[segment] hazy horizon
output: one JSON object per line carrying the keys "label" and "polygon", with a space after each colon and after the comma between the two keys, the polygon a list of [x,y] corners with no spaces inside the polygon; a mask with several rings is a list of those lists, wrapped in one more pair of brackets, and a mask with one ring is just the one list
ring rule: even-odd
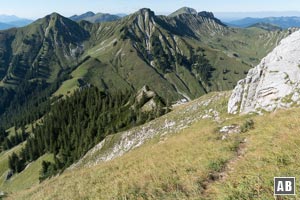
{"label": "hazy horizon", "polygon": [[[225,22],[230,22],[235,20],[242,19],[248,17],[255,18],[276,17],[291,17],[296,16],[300,17],[300,11],[261,11],[259,12],[213,12],[216,18],[220,19]],[[4,22],[15,21],[13,20],[5,20],[8,19],[17,17],[19,18],[32,20],[36,20],[57,11],[53,11],[41,16],[35,18],[31,18],[18,15],[14,14],[6,14],[0,13],[0,22]],[[152,10],[158,15],[168,15],[176,10],[169,12],[155,12],[155,10]],[[65,17],[69,17],[73,15],[80,15],[87,12],[91,11],[92,10],[88,10],[81,13],[74,13],[68,16],[64,15]],[[108,13],[110,14],[120,15],[123,14],[132,14],[130,13],[123,13],[119,12],[121,13]],[[107,13],[107,12],[96,11],[92,11],[92,12],[97,13]],[[203,11],[207,11],[212,12],[208,10],[197,10],[198,12]],[[56,12],[58,13],[63,15],[62,13]]]}
{"label": "hazy horizon", "polygon": [[15,15],[22,18],[35,19],[40,18],[51,13],[56,12],[68,17],[77,14],[81,14],[90,11],[97,13],[97,12],[117,14],[118,13],[123,13],[130,14],[142,8],[149,8],[159,14],[168,14],[184,6],[193,8],[199,11],[204,11],[202,10],[213,12],[218,16],[218,13],[225,14],[228,18],[228,14],[243,13],[248,14],[246,13],[286,12],[284,13],[294,12],[299,13],[296,15],[300,15],[300,5],[299,1],[291,0],[287,3],[281,0],[264,0],[266,1],[253,0],[250,2],[245,2],[237,0],[229,0],[225,2],[220,0],[214,1],[189,0],[185,1],[175,1],[167,0],[163,1],[155,0],[139,1],[131,0],[125,1],[115,0],[107,1],[91,0],[87,1],[79,0],[66,0],[62,1],[58,0],[49,1],[41,0],[29,0],[20,2],[19,0],[9,0],[1,3],[0,11],[0,15],[4,14],[7,15]]}

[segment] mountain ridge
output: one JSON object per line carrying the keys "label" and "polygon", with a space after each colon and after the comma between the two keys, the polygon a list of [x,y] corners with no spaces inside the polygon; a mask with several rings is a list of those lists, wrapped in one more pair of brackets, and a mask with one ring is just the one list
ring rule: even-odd
{"label": "mountain ridge", "polygon": [[[0,43],[2,50],[0,67],[2,80],[0,89],[1,97],[1,124],[6,128],[16,125],[20,127],[34,122],[47,114],[53,102],[62,98],[71,98],[73,94],[78,94],[86,88],[95,88],[107,95],[122,92],[129,94],[137,92],[145,85],[149,86],[168,106],[175,103],[189,101],[212,91],[228,90],[234,87],[237,80],[243,78],[252,65],[275,46],[278,41],[286,35],[288,31],[266,31],[258,28],[244,29],[234,29],[224,25],[210,13],[204,13],[200,15],[182,14],[175,17],[159,16],[149,9],[144,8],[117,21],[102,23],[92,23],[85,21],[75,22],[56,13],[51,14],[38,20],[26,27],[1,32]],[[150,100],[142,110],[151,110],[155,104],[155,100]],[[31,107],[34,112],[25,111],[27,107]],[[72,155],[81,156],[72,151]],[[85,147],[89,143],[85,141]],[[37,157],[42,155],[36,153]]]}
{"label": "mountain ridge", "polygon": [[282,28],[276,25],[268,23],[260,22],[255,24],[254,24],[248,27],[248,28],[255,27],[270,31],[282,30]]}
{"label": "mountain ridge", "polygon": [[121,17],[117,15],[113,15],[108,13],[94,13],[90,11],[80,15],[74,15],[70,17],[69,18],[73,20],[78,22],[83,20],[88,21],[92,23],[108,22],[115,21],[121,19]]}
{"label": "mountain ridge", "polygon": [[[60,193],[62,188],[67,191],[58,198],[64,198],[75,191],[78,198],[88,198],[103,189],[106,200],[118,197],[139,198],[142,191],[147,197],[161,199],[177,196],[181,199],[210,195],[209,190],[223,174],[228,176],[230,164],[239,158],[244,145],[252,145],[256,142],[247,142],[247,137],[258,134],[263,124],[251,119],[252,116],[232,116],[227,113],[228,98],[231,92],[213,92],[233,89],[237,81],[245,77],[249,70],[277,46],[280,41],[296,30],[266,30],[261,27],[252,27],[243,29],[226,26],[211,13],[205,12],[194,14],[183,13],[172,17],[156,15],[152,10],[144,8],[115,22],[93,23],[86,21],[75,22],[56,13],[50,14],[26,27],[0,32],[0,104],[0,132],[6,137],[6,142],[18,136],[17,131],[25,131],[29,136],[13,143],[14,149],[8,150],[10,156],[0,161],[2,178],[11,172],[15,173],[9,181],[2,180],[6,191],[16,191],[26,189],[33,185],[38,188],[49,185],[48,178],[56,174],[63,174],[50,180],[57,188],[23,196],[40,199],[43,192],[51,191],[49,198]],[[151,169],[136,182],[128,183],[128,179],[114,181],[120,176],[116,174],[102,173],[107,176],[103,178],[95,177],[90,183],[97,186],[97,191],[87,183],[83,192],[72,184],[85,183],[81,181],[58,185],[55,179],[65,183],[62,177],[70,176],[71,171],[62,172],[69,166],[83,167],[92,166],[99,163],[109,167],[102,169],[116,170],[122,173],[123,165],[117,162],[144,148],[142,144],[156,144],[166,149],[158,153],[159,157],[171,151],[173,156],[163,158],[163,162],[139,163],[133,155],[133,162],[125,163],[127,171],[133,165],[138,175],[145,166],[154,167],[158,164],[154,177]],[[34,177],[30,176],[28,181],[18,185],[18,181],[22,180],[35,169]],[[166,141],[171,133],[176,133],[171,143]],[[235,200],[234,188],[230,187],[231,198]],[[150,152],[145,159],[154,155],[148,149],[144,152]],[[161,177],[157,169],[164,169]],[[83,176],[78,176],[75,171],[75,176],[90,181]],[[166,113],[162,118],[153,119]],[[97,183],[102,180],[101,188]],[[105,180],[114,180],[112,187],[111,182]],[[134,125],[134,129],[126,129]],[[38,185],[44,179],[45,183]],[[173,112],[168,113],[172,107]]]}
{"label": "mountain ridge", "polygon": [[228,22],[231,26],[235,26],[244,28],[252,25],[258,23],[268,23],[276,25],[284,29],[286,29],[294,27],[300,27],[300,17],[296,16],[293,16],[289,17],[275,17],[257,18],[253,18],[249,17],[242,19]]}
{"label": "mountain ridge", "polygon": [[[276,174],[289,172],[296,175],[299,171],[296,161],[300,155],[295,149],[299,143],[299,108],[284,110],[262,116],[256,115],[226,115],[226,104],[231,92],[221,92],[207,95],[180,107],[168,114],[168,120],[165,116],[152,122],[152,126],[154,130],[160,127],[165,127],[159,133],[148,129],[146,124],[141,127],[134,128],[131,133],[120,137],[107,138],[103,146],[96,146],[82,161],[78,166],[67,170],[59,176],[54,177],[39,184],[38,180],[32,185],[27,185],[31,189],[22,188],[15,192],[14,185],[7,183],[2,186],[12,192],[7,194],[9,199],[40,199],[45,197],[63,199],[75,196],[79,199],[109,199],[126,197],[131,198],[140,198],[171,199],[175,198],[186,199],[238,199],[243,195],[250,198],[260,197],[266,199],[273,199],[273,179]],[[135,139],[144,139],[140,137],[131,137],[137,129],[150,134],[160,134],[145,143],[121,156],[105,162],[100,158],[110,158],[104,155],[117,155],[119,149],[109,145],[114,144],[121,146]],[[242,132],[235,132],[225,133],[221,132],[230,126],[239,127],[245,127],[251,120],[255,127],[246,129]],[[183,120],[193,120],[195,115],[199,117],[203,114],[204,119],[200,119],[190,125],[185,124]],[[292,156],[290,160],[278,163],[278,158],[286,153]],[[258,194],[254,192],[258,182],[263,190]],[[269,162],[262,165],[258,165],[257,157]],[[213,111],[218,111],[220,120],[216,123]],[[259,176],[261,180],[253,183],[253,176]],[[39,161],[32,163],[27,170],[31,171],[33,166]],[[236,176],[236,174],[243,174],[246,176]],[[105,154],[106,150],[113,153]],[[181,129],[176,132],[176,127]],[[178,190],[179,185],[183,188]]]}
{"label": "mountain ridge", "polygon": [[[109,67],[109,71],[125,65],[122,74],[115,69],[108,76],[114,76],[115,82],[103,77],[100,81],[96,81],[95,73],[89,73],[80,78],[85,82],[94,84],[103,89],[110,89],[115,88],[121,83],[128,89],[132,89],[134,84],[138,89],[145,84],[135,80],[133,76],[127,77],[123,74],[141,73],[137,71],[145,70],[153,75],[163,86],[151,86],[150,82],[146,84],[159,91],[160,96],[169,96],[174,100],[182,98],[182,94],[192,99],[211,90],[231,89],[238,78],[231,78],[240,76],[251,67],[255,54],[250,48],[252,44],[248,44],[242,47],[245,54],[235,58],[233,55],[239,56],[234,52],[234,37],[246,37],[245,33],[249,31],[256,35],[261,34],[257,30],[235,30],[227,27],[211,14],[207,12],[197,15],[184,14],[174,17],[156,16],[154,12],[149,9],[142,9],[115,22],[108,22],[108,24],[93,24],[86,22],[73,23],[61,17],[56,21],[58,14],[51,15],[54,21],[49,24],[50,15],[35,22],[30,26],[16,30],[16,39],[23,32],[33,32],[25,37],[23,42],[15,40],[12,44],[14,52],[19,48],[15,45],[24,43],[29,52],[21,53],[26,62],[8,73],[8,66],[15,58],[8,58],[7,54],[3,55],[5,63],[2,67],[2,84],[12,87],[17,84],[17,80],[24,77],[24,73],[30,73],[33,79],[40,78],[49,82],[53,82],[62,70],[75,68],[93,70],[98,73],[108,73],[95,66],[101,63],[105,66]],[[231,76],[222,78],[222,72],[227,71],[226,66],[221,62],[229,62],[233,65],[241,66],[241,68],[228,71]],[[131,55],[133,60],[138,60],[140,67],[130,72],[129,68],[132,64],[123,55]],[[68,84],[72,84],[72,88],[78,87],[77,78],[70,78]],[[60,28],[67,28],[63,31],[57,32],[58,28],[50,29],[57,21]],[[48,51],[56,51],[57,58],[51,58],[47,56]],[[285,31],[273,35],[274,39],[284,37]],[[35,60],[26,60],[32,52],[36,52]],[[191,67],[196,58],[203,63],[198,66]],[[43,42],[46,35],[50,36],[49,40],[50,46]],[[56,61],[48,66],[45,58]],[[46,65],[34,72],[34,68],[39,68],[38,63]],[[162,95],[166,91],[163,87],[168,87],[168,95]],[[265,51],[275,44],[269,43]],[[216,60],[215,55],[220,55],[220,61]],[[54,50],[58,43],[62,48]],[[38,50],[35,46],[46,45]],[[225,49],[220,43],[227,43]],[[56,38],[66,38],[59,42]],[[39,37],[33,37],[38,31]],[[265,38],[271,33],[265,32]],[[62,87],[59,91],[66,91]],[[19,75],[13,74],[15,70]],[[43,55],[42,49],[47,54]],[[210,63],[211,58],[215,63]],[[86,64],[91,66],[85,68]],[[238,39],[242,43],[243,39]],[[46,31],[48,25],[50,28]]]}

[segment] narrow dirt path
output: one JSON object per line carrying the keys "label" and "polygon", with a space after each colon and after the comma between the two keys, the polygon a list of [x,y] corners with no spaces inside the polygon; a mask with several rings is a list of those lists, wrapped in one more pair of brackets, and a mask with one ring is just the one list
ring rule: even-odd
{"label": "narrow dirt path", "polygon": [[207,179],[202,182],[202,185],[203,191],[201,192],[202,198],[207,199],[213,199],[210,195],[210,189],[212,186],[214,184],[218,182],[220,183],[225,182],[227,178],[230,174],[234,172],[234,167],[237,162],[242,159],[245,153],[247,144],[247,139],[244,139],[239,145],[236,151],[236,156],[235,156],[225,164],[224,168],[219,172],[212,172],[208,175]]}
{"label": "narrow dirt path", "polygon": [[224,169],[225,170],[220,173],[220,180],[218,181],[225,181],[229,174],[233,172],[234,170],[234,165],[242,159],[245,153],[247,144],[247,140],[245,138],[244,141],[240,143],[239,148],[238,146],[236,157],[235,157],[229,161],[226,165]]}

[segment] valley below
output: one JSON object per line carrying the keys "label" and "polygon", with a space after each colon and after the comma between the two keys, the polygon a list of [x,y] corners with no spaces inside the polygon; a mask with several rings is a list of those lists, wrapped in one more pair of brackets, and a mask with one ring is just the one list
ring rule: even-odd
{"label": "valley below", "polygon": [[[26,26],[0,31],[0,199],[104,199],[217,199],[221,200],[248,199],[274,199],[273,178],[295,176],[298,181],[300,152],[299,145],[300,115],[300,58],[300,32],[298,28],[283,29],[271,24],[261,23],[242,28],[231,27],[215,17],[213,13],[184,7],[167,16],[155,14],[151,9],[144,8],[125,16],[89,12],[67,18],[57,13],[53,13],[37,20]],[[295,196],[280,199],[299,199]]]}

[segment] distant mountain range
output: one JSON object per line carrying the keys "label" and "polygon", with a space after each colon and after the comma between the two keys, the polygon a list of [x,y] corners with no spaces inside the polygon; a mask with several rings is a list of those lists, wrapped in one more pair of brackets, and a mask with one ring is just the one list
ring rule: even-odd
{"label": "distant mountain range", "polygon": [[13,27],[13,26],[9,24],[3,23],[0,22],[0,30],[3,30],[8,29]]}
{"label": "distant mountain range", "polygon": [[227,25],[244,28],[251,26],[254,24],[261,23],[266,23],[278,26],[284,29],[286,29],[292,27],[300,27],[300,17],[294,16],[292,17],[275,17],[257,18],[253,18],[249,17],[238,20],[232,21],[227,23]]}
{"label": "distant mountain range", "polygon": [[[256,26],[260,26],[260,28],[266,28],[266,24],[270,29],[270,26],[274,26],[272,29],[277,27],[285,29],[292,27],[300,27],[300,17],[296,16],[299,13],[293,12],[282,13],[280,17],[280,13],[272,12],[268,15],[273,17],[263,17],[268,14],[263,15],[264,12],[258,13],[217,13],[217,17],[225,24],[229,26],[236,27],[244,28]],[[68,18],[77,22],[84,20],[92,23],[109,22],[116,21],[128,15],[123,13],[118,14],[100,13],[96,13],[89,11],[79,15],[74,15]],[[0,30],[3,30],[15,27],[22,27],[28,25],[34,21],[29,19],[19,17],[14,15],[0,15]],[[172,17],[177,16],[183,14],[188,14],[197,15],[205,17],[216,18],[213,14],[208,12],[198,13],[195,9],[187,7],[183,7],[168,15],[168,17]],[[285,15],[290,15],[287,17],[282,17]],[[294,13],[295,16],[290,16]],[[248,16],[244,18],[243,16]],[[262,23],[264,25],[261,27]]]}
{"label": "distant mountain range", "polygon": [[268,23],[260,22],[261,23],[257,23],[247,27],[249,28],[254,27],[269,31],[279,31],[283,29],[279,26]]}
{"label": "distant mountain range", "polygon": [[96,14],[90,11],[80,15],[74,15],[70,17],[71,20],[76,21],[81,21],[83,20],[88,21],[92,23],[107,22],[115,21],[121,18],[122,18],[123,14],[118,15],[114,15],[106,13],[98,13]]}
{"label": "distant mountain range", "polygon": [[[29,168],[34,166],[33,162],[38,159],[40,168],[34,170],[37,185],[41,179],[37,179],[43,167],[43,178],[68,167],[80,158],[97,142],[103,140],[112,144],[124,137],[113,133],[125,128],[130,124],[161,115],[163,107],[168,112],[168,106],[174,103],[192,100],[212,91],[230,90],[236,86],[237,81],[245,78],[247,72],[272,50],[276,45],[292,31],[270,31],[268,25],[260,25],[253,28],[236,28],[227,26],[215,17],[213,13],[204,11],[200,12],[190,8],[181,8],[169,16],[157,15],[150,9],[144,8],[122,18],[107,14],[97,14],[90,12],[69,18],[53,13],[37,20],[26,27],[0,31],[0,127],[7,129],[13,126],[19,126],[13,130],[24,130],[26,124],[30,124],[27,129],[34,131],[34,137],[28,137],[28,141],[9,151],[19,154],[6,159],[9,164],[0,164],[4,169],[0,169],[1,175],[13,170],[13,177],[4,183],[18,184],[18,179],[30,184],[29,179],[32,175]],[[220,115],[211,108],[227,105],[227,101],[217,96],[220,101],[216,106],[205,100],[201,100],[203,106],[203,118],[211,114],[215,120]],[[133,139],[157,131],[151,127],[161,127],[154,125],[134,135]],[[116,96],[116,100],[108,101],[113,94],[126,95],[133,100],[131,105],[121,96]],[[53,157],[52,162],[42,162],[44,153]],[[169,130],[172,125],[165,118],[161,124]],[[219,140],[213,129],[209,129],[213,136],[207,140]],[[0,145],[8,135],[2,134],[0,129]],[[28,168],[22,174],[19,166],[27,164]],[[43,129],[34,125],[40,118]],[[182,128],[191,121],[185,116],[188,121],[180,122]],[[148,113],[151,109],[156,111],[150,115],[143,115],[142,112]],[[90,23],[102,21],[112,20],[111,22],[101,23]],[[0,154],[0,161],[6,153]],[[192,108],[187,113],[196,111]],[[202,114],[197,112],[197,118]],[[22,151],[22,145],[27,149]],[[70,96],[71,100],[63,96]],[[58,99],[67,99],[64,102]],[[232,146],[226,143],[227,147]],[[103,147],[107,147],[105,142]]]}
{"label": "distant mountain range", "polygon": [[[243,18],[241,17],[241,13],[235,13],[237,16],[237,18],[231,20],[227,20],[229,19],[230,14],[226,15],[226,13],[220,13],[217,15],[224,16],[220,18],[226,25],[234,27],[246,28],[249,27],[255,27],[260,28],[266,30],[272,30],[272,31],[280,29],[286,29],[292,27],[300,27],[300,17],[295,16],[289,17],[277,17],[276,13],[274,11],[274,17],[249,17]],[[214,14],[213,14],[209,12],[202,12],[198,13],[195,9],[187,7],[183,7],[168,15],[170,17],[179,16],[177,15],[185,14],[189,14],[201,16],[211,18],[215,18]],[[249,12],[249,16],[253,16]],[[259,14],[259,12],[257,16],[262,16]],[[231,14],[232,16],[235,14]]]}
{"label": "distant mountain range", "polygon": [[300,16],[300,12],[298,11],[260,11],[256,12],[214,12],[215,16],[224,22],[229,22],[243,19],[248,17],[253,18],[263,18],[274,17],[293,16]]}
{"label": "distant mountain range", "polygon": [[12,15],[0,15],[0,30],[9,29],[9,28],[18,27],[22,27],[27,25],[33,22],[33,20],[22,18]]}
{"label": "distant mountain range", "polygon": [[[244,77],[245,73],[273,48],[279,40],[285,36],[285,32],[276,33],[271,39],[267,31],[260,29],[248,29],[244,30],[230,28],[225,25],[210,12],[198,12],[190,8],[181,8],[169,16],[161,16],[148,9],[142,9],[117,21],[103,24],[91,23],[80,19],[88,19],[93,22],[98,22],[93,17],[100,15],[90,12],[77,16],[72,16],[71,20],[56,13],[47,16],[36,21],[25,28],[8,31],[3,31],[0,45],[3,49],[0,59],[0,78],[2,86],[9,88],[17,88],[22,80],[44,80],[48,82],[54,82],[59,79],[62,73],[70,74],[77,69],[80,75],[72,75],[69,82],[63,83],[57,94],[63,94],[71,88],[78,88],[78,80],[85,84],[91,84],[109,92],[121,89],[136,90],[147,85],[162,97],[167,98],[171,101],[176,101],[181,98],[192,99],[211,91],[232,89],[237,81]],[[81,69],[88,70],[81,74]],[[147,79],[143,76],[147,74]]]}

